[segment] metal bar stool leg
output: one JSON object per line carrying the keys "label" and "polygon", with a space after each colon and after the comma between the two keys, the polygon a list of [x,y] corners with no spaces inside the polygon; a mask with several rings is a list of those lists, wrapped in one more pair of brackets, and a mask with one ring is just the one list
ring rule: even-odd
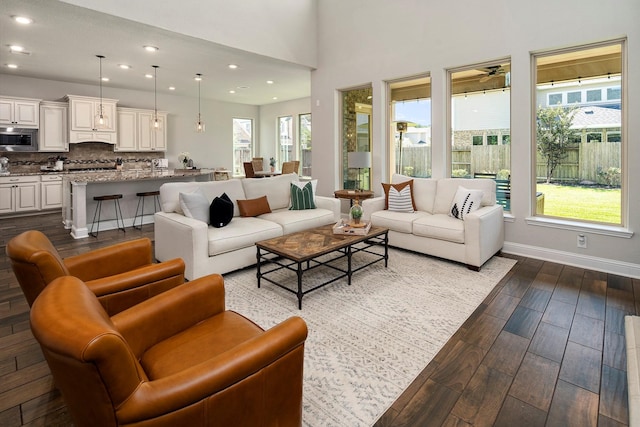
{"label": "metal bar stool leg", "polygon": [[[123,216],[121,212],[119,201],[118,199],[114,199],[115,203],[116,213],[116,224],[118,228],[119,229],[126,233],[126,230],[124,226],[124,221]],[[122,224],[122,227],[120,227],[120,223]],[[118,220],[121,220],[119,224]]]}
{"label": "metal bar stool leg", "polygon": [[[142,229],[143,220],[144,212],[144,197],[139,197],[138,200],[136,211],[134,218],[133,224],[133,228],[138,229]],[[136,226],[136,222],[139,215],[139,209],[141,205],[142,203],[142,214],[140,220],[140,226]]]}
{"label": "metal bar stool leg", "polygon": [[[92,222],[91,229],[89,234],[94,237],[97,237],[99,232],[99,224],[100,218],[101,206],[102,200],[98,200],[96,208]],[[93,229],[96,224],[96,216],[98,217],[97,228],[95,233],[94,234]]]}

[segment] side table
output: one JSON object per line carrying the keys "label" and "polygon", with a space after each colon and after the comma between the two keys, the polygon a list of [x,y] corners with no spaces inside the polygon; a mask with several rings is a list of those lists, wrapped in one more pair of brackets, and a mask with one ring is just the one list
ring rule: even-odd
{"label": "side table", "polygon": [[350,206],[354,205],[353,204],[353,200],[358,200],[358,201],[370,198],[374,196],[374,192],[369,190],[359,190],[361,191],[343,189],[334,191],[335,198],[348,199],[350,200]]}

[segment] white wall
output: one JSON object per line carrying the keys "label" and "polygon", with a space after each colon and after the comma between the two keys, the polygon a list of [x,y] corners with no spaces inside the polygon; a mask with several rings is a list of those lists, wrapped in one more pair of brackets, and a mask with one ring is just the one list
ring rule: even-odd
{"label": "white wall", "polygon": [[106,13],[239,49],[315,68],[317,55],[316,44],[316,0],[279,0],[275,1],[255,0],[230,1],[226,0],[136,1],[128,0],[62,0],[68,3]]}
{"label": "white wall", "polygon": [[[259,129],[260,143],[257,147],[259,154],[266,159],[272,157],[276,158],[278,139],[278,117],[293,116],[293,134],[297,143],[298,139],[298,114],[308,114],[311,110],[310,97],[295,100],[265,105],[260,107],[260,125]],[[312,134],[313,132],[313,116],[312,118]],[[300,159],[299,154],[295,158]]]}
{"label": "white wall", "polygon": [[[311,102],[313,119],[313,160],[315,177],[319,178],[318,193],[327,195],[340,186],[340,131],[339,90],[369,84],[373,86],[373,166],[374,190],[380,192],[380,182],[388,182],[384,174],[387,155],[386,126],[387,105],[385,81],[430,72],[432,87],[432,130],[433,176],[447,176],[448,154],[446,69],[504,58],[511,58],[512,218],[505,223],[506,239],[505,250],[560,262],[640,277],[640,190],[640,168],[634,167],[640,160],[640,121],[632,119],[640,116],[640,5],[637,0],[616,0],[607,3],[591,0],[516,2],[509,0],[494,0],[488,3],[471,0],[457,1],[454,11],[449,3],[412,0],[390,2],[386,0],[323,0],[318,3],[318,68],[312,72]],[[529,225],[526,220],[532,212],[532,127],[533,106],[530,56],[532,52],[614,39],[622,36],[628,37],[626,115],[628,119],[626,168],[629,186],[628,229],[636,233],[632,238],[616,237],[587,231],[588,249],[576,249],[577,231]]]}
{"label": "white wall", "polygon": [[[254,129],[260,129],[259,107],[253,106],[202,99],[201,104],[202,117],[206,124],[206,133],[202,134],[195,133],[194,128],[198,105],[197,98],[159,94],[157,98],[158,111],[168,111],[168,148],[166,155],[172,168],[177,166],[179,153],[186,150],[191,154],[196,166],[204,168],[223,167],[232,169],[233,156],[232,151],[233,131],[232,118],[248,118],[254,120]],[[75,84],[56,81],[36,79],[4,74],[0,74],[0,95],[34,98],[52,101],[59,100],[68,94],[99,97],[98,86]],[[119,99],[117,106],[150,109],[154,108],[154,92],[107,88],[103,88],[103,98]],[[259,145],[259,134],[256,134],[255,142]]]}

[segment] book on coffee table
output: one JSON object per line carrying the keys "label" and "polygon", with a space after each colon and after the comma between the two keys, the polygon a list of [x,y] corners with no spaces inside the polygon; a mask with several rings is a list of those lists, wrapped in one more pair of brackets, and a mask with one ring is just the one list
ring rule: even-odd
{"label": "book on coffee table", "polygon": [[362,221],[358,224],[352,223],[348,221],[342,220],[336,223],[333,227],[333,234],[367,235],[371,227],[371,221]]}

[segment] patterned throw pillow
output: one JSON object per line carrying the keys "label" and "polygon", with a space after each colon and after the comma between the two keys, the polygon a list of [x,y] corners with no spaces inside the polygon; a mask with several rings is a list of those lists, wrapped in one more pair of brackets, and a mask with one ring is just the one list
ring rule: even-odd
{"label": "patterned throw pillow", "polygon": [[210,225],[216,228],[220,228],[225,226],[233,219],[234,207],[233,203],[227,194],[223,193],[220,197],[215,197],[209,208],[209,217]]}
{"label": "patterned throw pillow", "polygon": [[238,205],[241,217],[254,217],[263,214],[267,213],[271,213],[271,210],[266,195],[255,199],[241,200],[237,200]]}
{"label": "patterned throw pillow", "polygon": [[416,211],[417,209],[415,205],[415,201],[413,199],[413,185],[414,181],[412,179],[410,180],[395,184],[390,184],[382,183],[383,189],[385,193],[385,210],[389,210],[389,192],[390,188],[394,188],[398,191],[402,190],[404,187],[409,186],[410,190],[411,197],[413,210]]}
{"label": "patterned throw pillow", "polygon": [[459,185],[450,210],[450,215],[458,219],[464,220],[468,214],[480,208],[483,195],[483,191],[467,189]]}
{"label": "patterned throw pillow", "polygon": [[180,205],[185,216],[202,221],[208,224],[209,222],[209,203],[207,199],[198,187],[196,190],[190,193],[179,193],[179,199]]}
{"label": "patterned throw pillow", "polygon": [[411,189],[408,185],[402,188],[401,190],[397,190],[395,187],[391,187],[388,194],[388,210],[398,212],[406,212],[410,213],[414,212]]}
{"label": "patterned throw pillow", "polygon": [[292,182],[290,186],[291,198],[291,205],[290,210],[296,210],[315,209],[314,196],[312,184],[311,182],[307,182],[304,186],[301,187]]}

